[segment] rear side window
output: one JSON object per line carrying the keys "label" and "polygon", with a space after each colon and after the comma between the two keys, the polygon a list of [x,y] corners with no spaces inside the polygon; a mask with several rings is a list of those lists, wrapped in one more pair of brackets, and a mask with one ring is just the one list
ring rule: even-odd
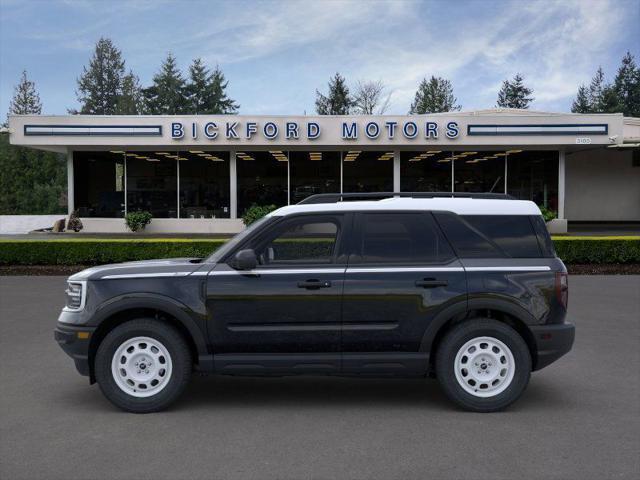
{"label": "rear side window", "polygon": [[460,257],[473,258],[487,257],[492,258],[500,257],[513,258],[538,258],[542,256],[535,230],[528,216],[488,215],[477,215],[459,216],[451,214],[439,214],[438,218],[448,238],[452,242]]}
{"label": "rear side window", "polygon": [[545,223],[544,219],[540,215],[536,216],[531,216],[530,219],[535,231],[538,238],[538,242],[542,251],[543,257],[555,257],[556,255],[555,249],[552,240]]}
{"label": "rear side window", "polygon": [[353,260],[360,263],[384,263],[389,264],[414,263],[442,263],[447,262],[455,258],[453,251],[441,233],[432,216],[427,213],[368,213],[359,215],[360,233],[355,251],[357,252]]}

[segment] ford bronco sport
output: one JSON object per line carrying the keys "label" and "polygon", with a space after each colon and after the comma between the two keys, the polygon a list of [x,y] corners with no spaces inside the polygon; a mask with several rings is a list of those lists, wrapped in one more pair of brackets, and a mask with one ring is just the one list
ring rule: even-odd
{"label": "ford bronco sport", "polygon": [[73,359],[78,371],[98,383],[105,396],[116,406],[134,413],[160,411],[172,403],[185,388],[193,371],[229,375],[315,375],[436,377],[448,397],[462,408],[483,413],[505,408],[523,394],[532,372],[547,366],[572,348],[575,326],[565,322],[568,296],[567,270],[556,254],[538,207],[533,202],[516,200],[504,195],[478,194],[381,193],[377,194],[323,194],[310,196],[299,204],[278,209],[241,232],[208,257],[133,262],[89,268],[68,278],[67,301],[55,329],[55,339]]}

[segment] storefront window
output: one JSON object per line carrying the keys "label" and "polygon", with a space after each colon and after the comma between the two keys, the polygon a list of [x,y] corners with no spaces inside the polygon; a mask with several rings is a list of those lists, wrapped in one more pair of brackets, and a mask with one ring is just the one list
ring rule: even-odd
{"label": "storefront window", "polygon": [[451,180],[452,171],[451,164],[452,151],[431,150],[408,152],[401,152],[401,190],[407,192],[451,192],[452,185]]}
{"label": "storefront window", "polygon": [[124,153],[100,152],[74,152],[73,156],[74,168],[74,204],[81,217],[124,217]]}
{"label": "storefront window", "polygon": [[230,218],[230,190],[229,167],[229,152],[194,151],[178,152],[180,211],[180,218]]}
{"label": "storefront window", "polygon": [[393,151],[363,151],[353,150],[351,151],[343,152],[343,192],[388,192],[393,190]]}
{"label": "storefront window", "polygon": [[531,200],[539,205],[543,205],[552,210],[557,212],[558,202],[558,151],[530,151],[512,150],[508,155],[507,193],[519,199]]}
{"label": "storefront window", "polygon": [[237,192],[238,215],[242,216],[245,211],[254,204],[259,205],[271,205],[282,206],[287,205],[287,189],[288,159],[287,152],[279,151],[258,151],[256,152],[237,152],[236,157],[237,179]]}
{"label": "storefront window", "polygon": [[177,218],[177,161],[178,155],[174,152],[127,152],[127,211],[148,211],[156,218]]}
{"label": "storefront window", "polygon": [[461,192],[505,193],[505,159],[506,153],[503,151],[459,151],[454,153],[454,192]]}
{"label": "storefront window", "polygon": [[297,152],[289,151],[290,171],[290,202],[294,204],[313,194],[326,193],[340,193],[340,152]]}

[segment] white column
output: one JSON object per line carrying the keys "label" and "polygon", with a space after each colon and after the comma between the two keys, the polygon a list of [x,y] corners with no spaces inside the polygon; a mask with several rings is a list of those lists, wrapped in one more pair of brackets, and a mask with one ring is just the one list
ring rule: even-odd
{"label": "white column", "polygon": [[177,186],[176,184],[177,190],[177,198],[176,196],[177,204],[177,216],[176,218],[180,219],[180,160],[176,159],[175,160],[176,164],[177,182]]}
{"label": "white column", "polygon": [[561,149],[559,152],[558,187],[558,219],[565,220],[565,150]]}
{"label": "white column", "polygon": [[287,205],[290,205],[290,190],[291,186],[290,171],[290,164],[291,162],[290,158],[289,151],[287,151]]}
{"label": "white column", "polygon": [[236,157],[236,151],[232,150],[230,153],[230,219],[237,219],[237,180]]}
{"label": "white column", "polygon": [[393,160],[393,192],[401,192],[401,181],[400,174],[401,170],[400,157],[400,151],[395,150]]}
{"label": "white column", "polygon": [[344,155],[344,151],[340,151],[340,192],[341,194],[344,193],[343,188],[343,166],[344,158],[343,160]]}
{"label": "white column", "polygon": [[75,207],[74,176],[73,153],[72,149],[67,149],[67,184],[68,206],[68,213],[69,215],[74,211]]}

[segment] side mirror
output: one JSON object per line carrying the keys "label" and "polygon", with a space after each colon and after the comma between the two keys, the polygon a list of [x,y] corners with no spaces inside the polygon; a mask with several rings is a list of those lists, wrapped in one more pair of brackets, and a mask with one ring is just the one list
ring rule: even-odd
{"label": "side mirror", "polygon": [[237,252],[234,257],[231,263],[231,267],[237,270],[250,270],[254,269],[257,265],[257,258],[254,249],[245,249]]}

